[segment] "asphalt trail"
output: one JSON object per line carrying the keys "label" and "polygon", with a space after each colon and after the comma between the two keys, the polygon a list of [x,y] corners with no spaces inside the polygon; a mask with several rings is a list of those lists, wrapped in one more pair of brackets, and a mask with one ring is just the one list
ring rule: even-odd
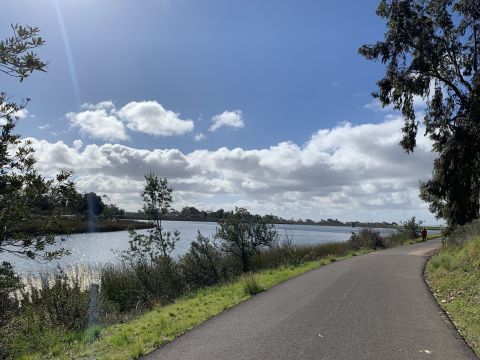
{"label": "asphalt trail", "polygon": [[177,359],[181,360],[200,359],[204,360],[245,359],[271,360],[296,359],[334,360],[341,359],[433,359],[450,360],[477,359],[437,304],[423,280],[422,273],[426,258],[426,253],[440,246],[440,240],[433,240],[425,243],[381,251],[333,263],[280,284],[217,316],[144,358],[163,360]]}

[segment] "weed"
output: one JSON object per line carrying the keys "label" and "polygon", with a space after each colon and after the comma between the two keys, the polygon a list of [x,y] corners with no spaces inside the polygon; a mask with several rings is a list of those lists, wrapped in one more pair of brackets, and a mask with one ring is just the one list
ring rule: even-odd
{"label": "weed", "polygon": [[243,289],[246,295],[254,295],[259,293],[265,290],[259,283],[257,277],[253,274],[247,274],[243,279]]}

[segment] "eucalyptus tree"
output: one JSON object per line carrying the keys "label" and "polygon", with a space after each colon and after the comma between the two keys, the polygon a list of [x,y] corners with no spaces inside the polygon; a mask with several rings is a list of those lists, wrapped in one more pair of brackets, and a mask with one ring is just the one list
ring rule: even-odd
{"label": "eucalyptus tree", "polygon": [[381,0],[376,13],[385,20],[387,27],[384,39],[374,44],[364,45],[358,51],[369,60],[380,60],[386,67],[385,76],[377,82],[378,90],[372,94],[385,106],[391,105],[402,113],[405,121],[401,146],[408,152],[414,152],[420,122],[414,105],[415,99],[424,99],[426,106],[423,122],[425,133],[432,141],[434,151],[438,154],[435,160],[431,179],[420,184],[420,197],[429,204],[430,209],[437,217],[446,219],[450,225],[462,225],[479,216],[480,164],[480,0]]}

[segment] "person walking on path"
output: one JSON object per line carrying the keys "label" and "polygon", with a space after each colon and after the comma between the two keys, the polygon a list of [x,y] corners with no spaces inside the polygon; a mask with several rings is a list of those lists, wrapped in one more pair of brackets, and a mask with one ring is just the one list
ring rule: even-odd
{"label": "person walking on path", "polygon": [[427,238],[427,231],[425,227],[423,227],[421,231],[422,241],[424,241],[425,242]]}

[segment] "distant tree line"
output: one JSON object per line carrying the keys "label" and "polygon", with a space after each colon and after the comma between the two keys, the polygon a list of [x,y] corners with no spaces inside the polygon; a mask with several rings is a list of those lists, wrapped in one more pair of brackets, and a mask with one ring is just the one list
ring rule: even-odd
{"label": "distant tree line", "polygon": [[[399,224],[395,222],[376,222],[344,221],[330,218],[317,221],[310,219],[287,219],[271,214],[267,214],[262,216],[248,213],[251,215],[260,217],[263,222],[271,224],[294,224],[313,225],[336,226],[369,227],[395,227]],[[235,212],[222,209],[215,210],[200,210],[192,206],[187,206],[178,211],[172,208],[162,216],[164,220],[200,221],[220,222],[234,213]],[[139,210],[138,212],[125,212],[123,217],[133,219],[147,219],[147,217],[143,211]]]}

